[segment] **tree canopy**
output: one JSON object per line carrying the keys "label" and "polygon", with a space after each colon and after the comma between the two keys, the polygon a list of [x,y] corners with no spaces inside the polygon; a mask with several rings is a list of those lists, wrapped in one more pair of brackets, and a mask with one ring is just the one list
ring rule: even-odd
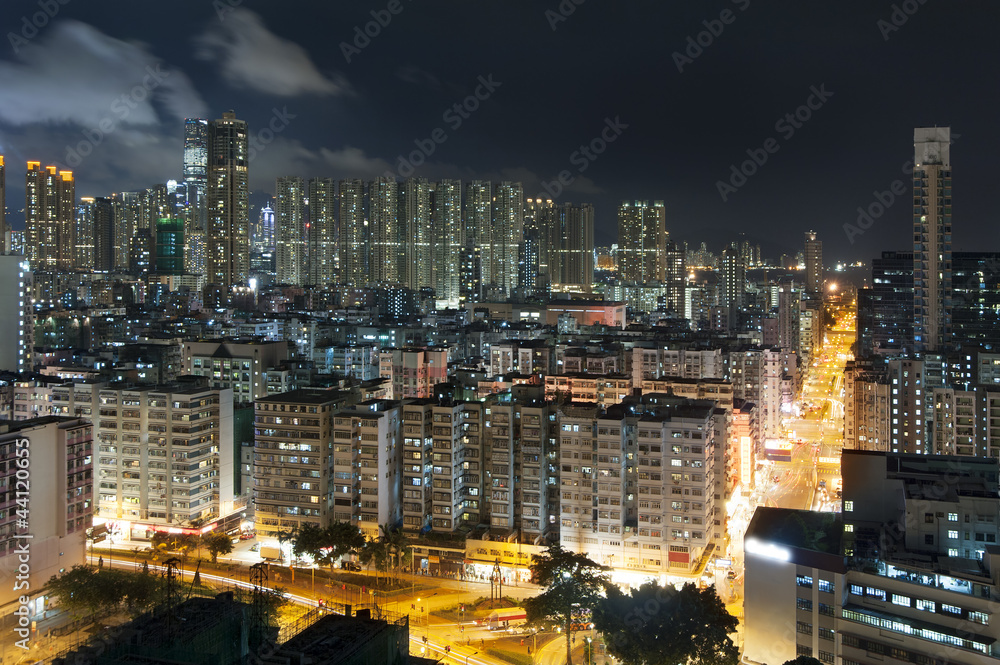
{"label": "tree canopy", "polygon": [[202,536],[202,544],[209,552],[213,563],[217,562],[217,559],[220,554],[230,554],[233,550],[233,545],[231,537],[224,533],[220,532],[212,532]]}
{"label": "tree canopy", "polygon": [[298,556],[309,555],[320,565],[329,565],[332,569],[336,561],[346,554],[358,553],[365,544],[365,540],[363,535],[356,525],[342,521],[337,521],[324,528],[311,524],[306,524],[297,530],[292,538],[294,555]]}
{"label": "tree canopy", "polygon": [[571,664],[573,618],[583,610],[594,607],[602,599],[606,589],[610,587],[610,579],[606,568],[583,555],[565,549],[554,543],[545,553],[533,556],[531,568],[534,580],[546,589],[541,594],[523,601],[528,623],[534,625],[559,625],[565,630],[567,650],[567,663]]}
{"label": "tree canopy", "polygon": [[95,568],[79,565],[50,579],[46,586],[47,594],[58,597],[60,605],[70,613],[78,616],[87,615],[100,616],[123,610],[134,616],[147,611],[163,600],[165,586],[161,577],[145,573],[138,573],[108,568]]}
{"label": "tree canopy", "polygon": [[739,651],[728,635],[736,631],[738,620],[728,613],[713,587],[699,589],[691,582],[678,589],[673,586],[662,587],[654,582],[649,582],[627,593],[616,587],[609,587],[603,600],[596,605],[594,615],[595,627],[604,635],[609,653],[626,665],[675,665],[680,662],[692,665],[736,665],[739,661]]}

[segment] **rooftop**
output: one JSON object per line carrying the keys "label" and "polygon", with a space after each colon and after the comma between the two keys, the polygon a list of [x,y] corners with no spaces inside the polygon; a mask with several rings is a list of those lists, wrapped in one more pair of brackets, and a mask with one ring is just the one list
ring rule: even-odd
{"label": "rooftop", "polygon": [[341,400],[346,399],[344,393],[336,390],[317,389],[309,388],[303,388],[279,394],[260,398],[255,401],[264,403],[299,404],[324,404]]}

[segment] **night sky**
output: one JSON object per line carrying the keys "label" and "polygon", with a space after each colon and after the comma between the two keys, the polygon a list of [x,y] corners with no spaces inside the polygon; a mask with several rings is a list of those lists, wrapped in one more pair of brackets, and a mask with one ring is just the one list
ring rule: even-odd
{"label": "night sky", "polygon": [[[70,167],[78,174],[77,196],[100,196],[181,178],[183,117],[217,117],[232,108],[261,142],[250,168],[254,193],[272,192],[276,175],[370,178],[400,169],[399,159],[425,145],[419,176],[521,180],[532,197],[565,171],[569,183],[556,200],[595,203],[598,245],[616,241],[616,208],[621,199],[664,199],[671,238],[718,250],[741,231],[769,256],[800,250],[806,229],[819,231],[829,260],[868,260],[882,250],[911,246],[908,202],[897,200],[861,234],[849,239],[844,227],[898,179],[910,186],[902,167],[912,155],[912,127],[947,124],[958,137],[953,148],[955,250],[1000,250],[994,190],[989,183],[1000,147],[997,107],[1000,72],[1000,2],[942,0],[805,2],[749,0],[646,2],[587,0],[389,2],[115,1],[4,0],[0,8],[0,151],[6,156],[9,219],[23,229],[23,170],[26,159]],[[749,155],[768,159],[724,200],[718,188]],[[453,110],[479,88],[474,112]],[[810,102],[807,121],[783,119]],[[601,154],[577,152],[595,140]],[[367,25],[374,37],[356,38]]]}

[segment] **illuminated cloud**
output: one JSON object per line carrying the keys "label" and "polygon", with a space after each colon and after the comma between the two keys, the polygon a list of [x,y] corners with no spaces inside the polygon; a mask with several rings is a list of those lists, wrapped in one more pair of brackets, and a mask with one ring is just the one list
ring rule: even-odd
{"label": "illuminated cloud", "polygon": [[220,23],[195,39],[197,58],[219,62],[223,76],[232,87],[268,93],[279,96],[295,96],[304,94],[337,95],[350,93],[350,87],[340,76],[326,77],[319,71],[305,50],[297,44],[274,34],[265,25],[259,15],[247,9],[237,8],[223,15]]}

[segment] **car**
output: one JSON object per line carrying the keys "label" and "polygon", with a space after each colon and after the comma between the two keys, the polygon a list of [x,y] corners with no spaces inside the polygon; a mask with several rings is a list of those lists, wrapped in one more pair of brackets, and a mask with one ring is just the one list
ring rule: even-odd
{"label": "car", "polygon": [[343,561],[340,567],[344,570],[359,572],[361,571],[361,567],[358,563],[351,561]]}

